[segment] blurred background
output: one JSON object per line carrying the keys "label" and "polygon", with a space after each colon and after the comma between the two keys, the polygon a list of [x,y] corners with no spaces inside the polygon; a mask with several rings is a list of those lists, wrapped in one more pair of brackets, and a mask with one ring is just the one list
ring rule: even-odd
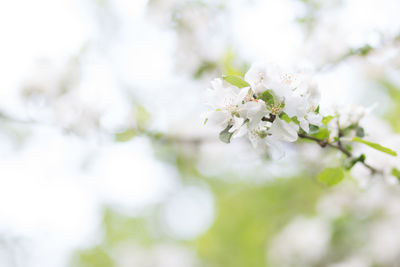
{"label": "blurred background", "polygon": [[[369,179],[363,167],[355,168],[342,184],[329,189],[316,181],[316,176],[323,168],[337,162],[338,154],[309,143],[287,146],[285,159],[271,161],[264,151],[256,151],[245,140],[234,140],[230,146],[218,141],[218,130],[211,125],[204,126],[204,94],[210,80],[223,74],[243,74],[253,62],[264,61],[286,66],[296,66],[314,73],[322,94],[321,111],[329,112],[330,107],[347,105],[378,106],[362,123],[372,138],[400,152],[400,16],[400,0],[68,0],[2,0],[0,6],[0,267],[7,267],[228,267],[288,267],[292,266],[365,267],[400,266],[400,188],[396,180]],[[366,150],[376,166],[400,166],[400,160]]]}

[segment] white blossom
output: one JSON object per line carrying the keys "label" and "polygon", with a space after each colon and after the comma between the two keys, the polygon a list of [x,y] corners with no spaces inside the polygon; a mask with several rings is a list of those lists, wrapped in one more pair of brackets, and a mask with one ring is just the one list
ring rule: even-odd
{"label": "white blossom", "polygon": [[308,133],[311,125],[321,126],[322,117],[318,111],[320,96],[316,85],[308,75],[284,70],[273,64],[254,63],[244,77],[249,87],[239,88],[221,79],[212,80],[208,103],[214,110],[207,116],[212,122],[217,124],[222,130],[227,130],[234,137],[247,136],[254,147],[267,147],[271,149],[271,154],[280,155],[281,142],[296,142],[300,128]]}
{"label": "white blossom", "polygon": [[283,141],[290,142],[294,142],[298,139],[298,135],[297,133],[299,129],[299,126],[293,122],[288,123],[282,119],[276,118],[272,124],[270,128],[270,133],[278,139]]}
{"label": "white blossom", "polygon": [[233,133],[235,137],[243,136],[247,127],[243,127],[245,122],[248,121],[250,129],[255,128],[261,119],[269,113],[263,100],[253,98],[252,94],[252,90],[248,87],[240,89],[223,81],[224,80],[218,78],[212,81],[212,87],[209,91],[209,105],[215,109],[212,112],[208,114],[208,119],[225,129],[229,125],[233,126],[229,130],[229,132]]}
{"label": "white blossom", "polygon": [[282,104],[283,107],[275,111],[277,113],[283,111],[290,117],[296,117],[300,123],[300,126],[304,131],[309,132],[309,124],[320,125],[322,117],[315,112],[319,104],[320,95],[316,85],[307,75],[297,74],[291,71],[285,71],[274,65],[268,65],[257,63],[255,63],[245,75],[245,79],[252,87],[256,93],[261,93],[267,90],[271,90],[274,96],[275,102]]}
{"label": "white blossom", "polygon": [[[221,79],[217,78],[211,82],[211,88],[208,92],[208,103],[214,110],[208,114],[209,121],[210,120],[224,128],[228,126],[229,123],[240,123],[240,121],[234,119],[234,117],[239,115],[239,106],[244,99],[248,95],[243,93],[249,88],[240,89],[225,82]],[[238,128],[235,124],[235,128]]]}

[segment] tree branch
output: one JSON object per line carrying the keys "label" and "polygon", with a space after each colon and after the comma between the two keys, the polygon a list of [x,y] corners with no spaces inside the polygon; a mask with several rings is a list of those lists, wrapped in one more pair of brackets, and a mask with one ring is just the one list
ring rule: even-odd
{"label": "tree branch", "polygon": [[[300,132],[299,137],[301,138],[310,140],[314,141],[320,145],[323,148],[327,146],[331,147],[340,151],[344,154],[349,158],[353,157],[352,153],[343,146],[341,141],[338,141],[338,144],[330,143],[326,140],[321,140],[312,136],[305,134],[301,134]],[[376,174],[377,173],[382,174],[382,171],[377,169],[362,161],[360,161],[362,164],[372,172],[372,174]]]}

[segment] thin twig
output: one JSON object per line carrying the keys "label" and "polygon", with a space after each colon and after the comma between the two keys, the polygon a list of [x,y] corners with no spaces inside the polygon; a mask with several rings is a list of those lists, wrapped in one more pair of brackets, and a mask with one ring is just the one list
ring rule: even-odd
{"label": "thin twig", "polygon": [[[299,137],[305,139],[311,140],[316,142],[323,148],[327,146],[334,148],[340,151],[344,154],[349,158],[353,157],[352,153],[344,147],[340,141],[338,141],[338,144],[330,143],[326,140],[321,140],[312,136],[305,134],[299,134]],[[378,170],[370,165],[362,161],[360,161],[362,164],[372,172],[372,174],[381,173],[383,172],[379,170]]]}

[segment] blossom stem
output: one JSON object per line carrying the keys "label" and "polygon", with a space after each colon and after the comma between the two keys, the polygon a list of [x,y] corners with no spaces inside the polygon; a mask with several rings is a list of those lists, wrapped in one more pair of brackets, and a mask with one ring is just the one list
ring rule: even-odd
{"label": "blossom stem", "polygon": [[276,120],[276,115],[272,114],[270,114],[268,118],[266,117],[264,117],[263,116],[262,121],[272,122],[270,123],[274,122],[275,118]]}
{"label": "blossom stem", "polygon": [[[305,139],[311,140],[316,142],[323,148],[327,146],[334,148],[340,151],[344,154],[349,158],[353,157],[352,153],[344,147],[343,146],[341,142],[339,140],[338,144],[330,143],[326,140],[321,140],[312,136],[306,134],[300,133],[299,132],[299,137]],[[362,164],[372,172],[372,174],[378,174],[376,173],[382,174],[382,170],[378,170],[370,165],[362,161],[360,161]]]}

